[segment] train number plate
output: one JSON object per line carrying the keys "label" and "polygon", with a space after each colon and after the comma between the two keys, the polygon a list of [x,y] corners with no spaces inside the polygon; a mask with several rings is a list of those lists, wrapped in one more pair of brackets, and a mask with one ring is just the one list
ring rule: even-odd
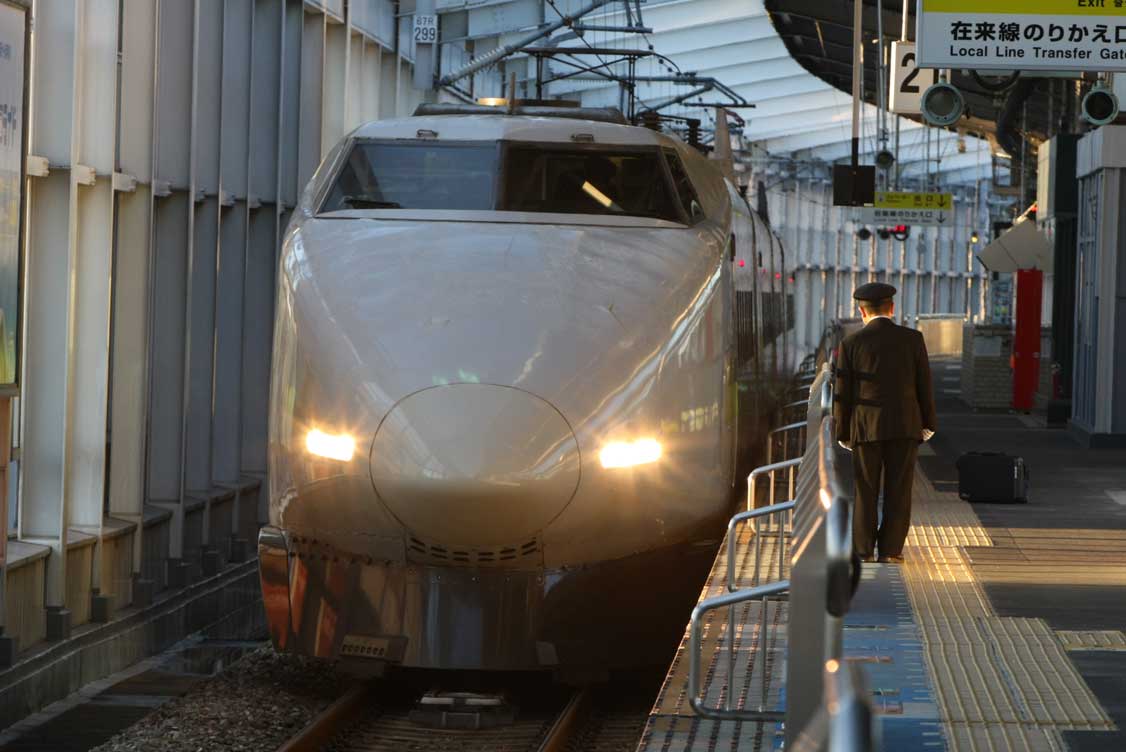
{"label": "train number plate", "polygon": [[341,656],[367,658],[397,662],[402,661],[406,645],[406,638],[401,636],[380,636],[346,635],[341,648]]}

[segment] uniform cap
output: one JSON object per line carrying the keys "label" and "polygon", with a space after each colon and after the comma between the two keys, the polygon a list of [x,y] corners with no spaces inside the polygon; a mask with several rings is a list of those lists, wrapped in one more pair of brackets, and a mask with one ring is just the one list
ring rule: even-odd
{"label": "uniform cap", "polygon": [[853,294],[853,298],[859,301],[876,301],[890,299],[896,294],[897,290],[894,286],[883,283],[873,282],[862,285],[855,290]]}

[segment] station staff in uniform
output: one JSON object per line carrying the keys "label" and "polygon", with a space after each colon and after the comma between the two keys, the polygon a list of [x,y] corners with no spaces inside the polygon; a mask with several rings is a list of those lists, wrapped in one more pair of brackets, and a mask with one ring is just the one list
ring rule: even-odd
{"label": "station staff in uniform", "polygon": [[[856,489],[853,532],[854,549],[863,561],[872,561],[878,547],[880,562],[902,562],[902,551],[910,523],[912,483],[919,442],[928,440],[937,430],[931,372],[924,339],[920,331],[898,325],[893,321],[895,287],[881,283],[867,283],[854,291],[864,326],[843,340],[838,353],[834,410],[838,442],[852,452]],[[878,524],[878,497],[882,485],[884,495],[882,524]]]}

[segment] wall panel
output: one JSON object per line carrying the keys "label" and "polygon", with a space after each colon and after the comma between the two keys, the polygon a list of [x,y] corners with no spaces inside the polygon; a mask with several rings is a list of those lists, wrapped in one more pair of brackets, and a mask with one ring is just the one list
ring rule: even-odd
{"label": "wall panel", "polygon": [[[12,617],[31,642],[60,629],[44,612],[69,607],[73,622],[88,620],[91,592],[100,590],[114,609],[195,576],[202,546],[224,546],[245,513],[265,519],[259,508],[239,510],[236,505],[184,506],[189,491],[201,498],[226,498],[218,490],[267,472],[267,411],[278,244],[300,192],[324,155],[344,134],[365,121],[411,111],[421,96],[410,87],[410,64],[397,54],[396,23],[392,1],[372,0],[37,0],[32,38],[30,148],[36,177],[29,180],[22,411],[18,423],[20,536],[44,545],[42,564],[22,569],[43,595]],[[68,529],[89,537],[66,561]],[[129,535],[106,515],[136,523]],[[265,507],[265,493],[247,495],[250,505]]]}

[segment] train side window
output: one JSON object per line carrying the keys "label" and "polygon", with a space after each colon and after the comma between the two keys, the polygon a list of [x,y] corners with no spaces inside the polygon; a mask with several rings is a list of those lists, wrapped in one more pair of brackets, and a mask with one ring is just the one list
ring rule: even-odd
{"label": "train side window", "polygon": [[692,225],[704,218],[704,213],[690,179],[677,153],[669,148],[664,151],[677,195]]}

